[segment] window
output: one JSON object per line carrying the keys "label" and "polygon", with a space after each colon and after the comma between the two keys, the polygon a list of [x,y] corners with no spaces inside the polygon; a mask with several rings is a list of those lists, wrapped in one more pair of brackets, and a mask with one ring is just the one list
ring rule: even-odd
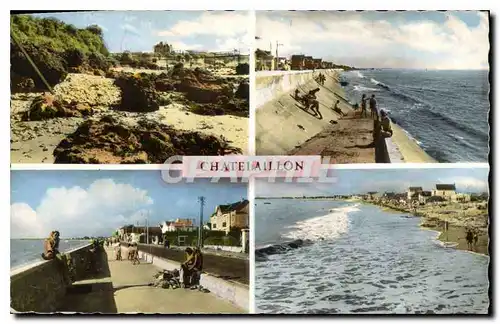
{"label": "window", "polygon": [[212,228],[215,229],[216,228],[216,224],[214,224],[216,223],[212,224]]}
{"label": "window", "polygon": [[226,222],[223,222],[222,227],[226,227]]}

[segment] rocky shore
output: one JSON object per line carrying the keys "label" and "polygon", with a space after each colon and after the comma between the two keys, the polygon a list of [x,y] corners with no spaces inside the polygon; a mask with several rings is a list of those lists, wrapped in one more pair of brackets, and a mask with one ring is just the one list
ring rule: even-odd
{"label": "rocky shore", "polygon": [[11,94],[11,159],[13,163],[162,163],[171,155],[206,155],[239,154],[246,152],[249,108],[248,103],[249,95],[248,76],[222,77],[201,69],[186,69],[180,64],[167,73],[154,70],[138,73],[134,70],[125,72],[111,68],[104,76],[85,73],[69,73],[62,82],[53,87],[53,93],[23,91]]}

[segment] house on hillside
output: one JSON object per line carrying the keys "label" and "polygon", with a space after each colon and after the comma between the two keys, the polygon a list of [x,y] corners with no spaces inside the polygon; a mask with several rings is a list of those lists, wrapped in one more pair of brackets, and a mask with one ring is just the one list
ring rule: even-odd
{"label": "house on hillside", "polygon": [[211,229],[217,231],[224,231],[227,233],[233,228],[246,229],[249,225],[249,200],[243,200],[231,204],[225,205],[221,205],[217,206],[215,212],[210,216]]}
{"label": "house on hillside", "polygon": [[407,192],[407,199],[410,200],[418,200],[418,196],[423,190],[423,188],[421,187],[409,187],[408,191]]}
{"label": "house on hillside", "polygon": [[315,68],[314,65],[314,61],[312,56],[305,56],[304,61],[305,69],[308,70],[313,70]]}
{"label": "house on hillside", "polygon": [[453,197],[456,195],[456,189],[455,184],[436,184],[436,189],[432,191],[432,196],[436,196],[444,198],[445,200],[450,201],[454,199]]}

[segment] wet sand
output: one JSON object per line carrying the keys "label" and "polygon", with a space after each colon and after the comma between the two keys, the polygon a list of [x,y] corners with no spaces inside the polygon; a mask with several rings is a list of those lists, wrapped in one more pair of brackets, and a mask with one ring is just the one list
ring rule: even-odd
{"label": "wet sand", "polygon": [[[456,203],[443,206],[422,206],[417,209],[417,217],[421,217],[420,228],[437,231],[439,234],[437,238],[444,243],[459,243],[455,248],[466,251],[470,251],[478,253],[488,255],[489,233],[489,227],[487,221],[488,211],[474,208],[463,209],[464,205]],[[469,249],[465,238],[467,226],[472,226],[477,229],[479,233],[477,245],[470,250]],[[407,208],[366,201],[366,203],[374,204],[388,210],[413,214],[413,212]],[[445,230],[445,222],[448,222],[448,231]]]}

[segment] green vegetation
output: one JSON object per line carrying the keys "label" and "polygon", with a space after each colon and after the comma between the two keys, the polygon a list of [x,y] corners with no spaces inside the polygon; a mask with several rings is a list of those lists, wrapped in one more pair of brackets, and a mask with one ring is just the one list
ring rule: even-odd
{"label": "green vegetation", "polygon": [[24,49],[50,85],[55,85],[64,80],[68,72],[81,72],[85,70],[90,71],[94,69],[94,74],[104,74],[99,71],[106,71],[115,61],[110,59],[108,50],[105,45],[101,28],[95,25],[80,29],[53,18],[37,18],[26,15],[11,15],[11,83],[14,91],[36,87],[42,90],[47,88],[22,51]]}
{"label": "green vegetation", "polygon": [[93,25],[83,29],[79,29],[72,25],[65,23],[54,18],[37,18],[26,15],[11,15],[11,31],[18,40],[24,45],[33,45],[37,47],[47,47],[57,52],[63,52],[76,49],[87,55],[94,53],[99,53],[107,57],[109,53],[104,43],[102,30],[98,25]]}

